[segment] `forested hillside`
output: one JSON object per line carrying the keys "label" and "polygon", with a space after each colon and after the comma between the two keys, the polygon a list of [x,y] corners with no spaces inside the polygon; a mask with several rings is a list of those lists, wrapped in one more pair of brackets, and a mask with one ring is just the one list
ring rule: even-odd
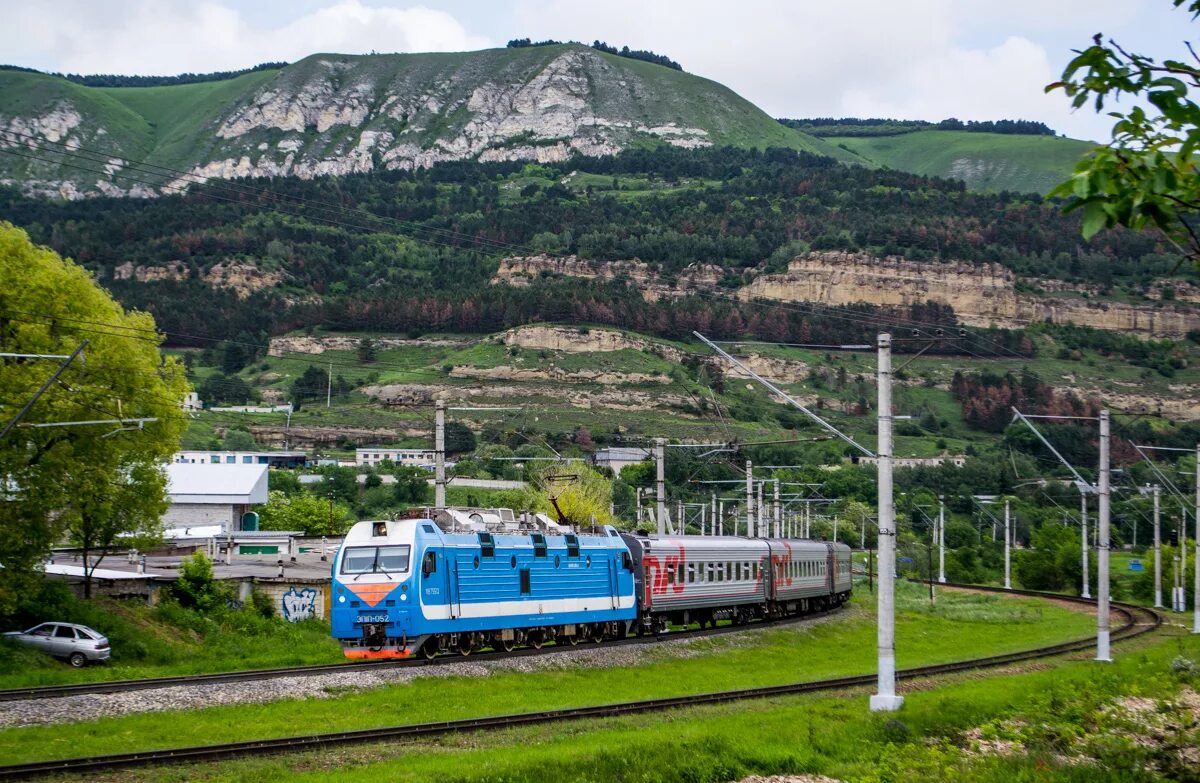
{"label": "forested hillside", "polygon": [[[702,311],[719,323],[736,304],[696,296],[647,302],[637,287],[619,278],[564,284],[543,277],[525,288],[488,284],[502,257],[540,253],[603,262],[639,259],[668,281],[699,264],[719,276],[715,291],[733,291],[759,274],[783,270],[792,257],[809,250],[859,250],[914,259],[999,264],[1020,275],[1090,285],[1103,293],[1140,292],[1176,265],[1150,232],[1111,231],[1082,244],[1076,219],[1036,197],[969,192],[961,183],[836,164],[831,159],[785,150],[634,150],[613,158],[580,158],[553,164],[444,164],[429,170],[320,179],[210,184],[185,195],[152,200],[102,199],[62,203],[26,198],[9,189],[0,198],[0,216],[28,229],[33,237],[88,266],[125,302],[152,310],[167,331],[226,337],[242,332],[271,332],[314,320],[350,328],[494,330],[536,320],[592,320],[669,336],[692,327],[686,313]],[[796,337],[803,319],[811,336],[823,319],[811,312],[797,322],[774,326],[773,338]]]}

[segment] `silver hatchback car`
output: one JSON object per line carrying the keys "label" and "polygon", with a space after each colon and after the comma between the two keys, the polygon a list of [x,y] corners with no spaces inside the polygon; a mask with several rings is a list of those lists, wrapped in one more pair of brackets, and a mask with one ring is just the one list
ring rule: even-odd
{"label": "silver hatchback car", "polygon": [[87,626],[64,623],[44,623],[23,632],[6,632],[4,636],[19,643],[31,646],[55,657],[66,659],[74,667],[84,667],[88,662],[108,660],[111,654],[109,640],[103,635]]}

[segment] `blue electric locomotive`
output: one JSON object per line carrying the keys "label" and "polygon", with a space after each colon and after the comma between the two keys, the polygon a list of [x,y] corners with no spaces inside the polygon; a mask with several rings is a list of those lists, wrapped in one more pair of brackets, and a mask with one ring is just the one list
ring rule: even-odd
{"label": "blue electric locomotive", "polygon": [[509,650],[522,644],[537,647],[550,640],[565,643],[625,636],[637,616],[632,559],[616,529],[607,526],[600,535],[554,534],[544,531],[511,535],[487,532],[446,532],[430,519],[358,522],[348,534],[333,563],[331,627],[349,658],[405,658],[417,654],[429,657],[449,650],[465,655],[486,645]]}

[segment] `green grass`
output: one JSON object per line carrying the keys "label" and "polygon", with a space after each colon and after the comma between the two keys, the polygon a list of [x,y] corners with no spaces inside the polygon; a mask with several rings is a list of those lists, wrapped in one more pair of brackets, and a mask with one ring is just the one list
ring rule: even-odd
{"label": "green grass", "polygon": [[885,137],[829,137],[827,141],[850,151],[877,165],[918,174],[963,179],[972,189],[995,192],[1011,191],[1044,193],[1068,177],[1075,163],[1095,145],[1088,142],[1049,136],[1020,135],[930,130]]}
{"label": "green grass", "polygon": [[[721,637],[690,642],[691,654],[682,658],[651,649],[647,662],[637,666],[602,669],[549,669],[530,674],[494,671],[484,682],[474,677],[420,678],[409,684],[349,694],[336,699],[211,708],[186,713],[186,721],[147,713],[63,726],[10,729],[0,732],[0,754],[9,762],[194,744],[197,736],[213,742],[304,733],[299,727],[318,726],[325,731],[537,710],[802,681],[872,671],[875,653],[875,627],[870,617],[871,596],[860,588],[851,609],[822,624],[763,630],[739,638]],[[944,594],[940,603],[930,611],[919,587],[900,583],[897,588],[900,610],[897,618],[898,660],[901,667],[962,659],[1038,646],[1085,635],[1092,626],[1089,616],[1030,599]]]}
{"label": "green grass", "polygon": [[320,621],[292,624],[277,618],[268,620],[248,611],[232,611],[216,616],[203,616],[174,607],[151,608],[138,601],[95,600],[90,603],[57,597],[46,598],[36,619],[19,624],[25,628],[46,620],[63,620],[85,624],[103,633],[111,639],[113,656],[109,663],[76,669],[40,653],[12,643],[0,643],[0,688],[169,676],[343,661],[340,646],[331,638],[328,623]]}
{"label": "green grass", "polygon": [[[1146,729],[1114,717],[1109,705],[1130,694],[1158,700],[1160,712],[1153,716],[1182,727],[1171,739],[1188,748],[1197,742],[1189,713],[1171,702],[1183,687],[1198,687],[1195,675],[1173,674],[1171,662],[1177,654],[1200,660],[1200,640],[1160,635],[1150,642],[1118,646],[1113,666],[1084,660],[1060,661],[1049,670],[971,678],[946,678],[939,687],[907,693],[904,708],[897,714],[867,712],[864,689],[842,694],[789,697],[598,720],[457,735],[426,741],[380,744],[192,767],[125,773],[129,780],[185,779],[203,781],[372,781],[392,779],[457,781],[653,781],[657,783],[721,783],[755,775],[826,775],[838,780],[898,783],[1043,781],[1047,783],[1132,783],[1168,779],[1194,779],[1194,768],[1176,763],[1170,774],[1155,773],[1153,764],[1171,764],[1172,752],[1134,743],[1127,737]],[[973,729],[984,738],[1019,742],[1016,753],[983,755],[969,752]],[[1092,759],[1090,763],[1067,763],[1063,752]]]}

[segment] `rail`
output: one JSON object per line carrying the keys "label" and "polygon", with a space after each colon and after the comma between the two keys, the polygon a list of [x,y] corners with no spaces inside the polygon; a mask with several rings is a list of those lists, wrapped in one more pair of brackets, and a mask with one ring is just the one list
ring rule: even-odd
{"label": "rail", "polygon": [[[172,763],[219,761],[255,755],[323,749],[341,745],[429,737],[469,731],[493,730],[571,720],[609,717],[760,698],[802,694],[874,685],[874,673],[806,682],[603,705],[320,734],[158,750],[0,766],[0,780],[22,780],[54,774],[84,774]],[[1092,647],[1093,637],[1043,647],[962,661],[898,670],[897,678],[910,679],[1001,666],[1016,662],[1059,655]],[[1112,641],[1126,640],[1154,630],[1161,626],[1162,616],[1150,608],[1114,602],[1111,609],[1123,618],[1112,634]],[[1042,592],[942,583],[943,587],[1041,597],[1094,606],[1093,600]]]}

